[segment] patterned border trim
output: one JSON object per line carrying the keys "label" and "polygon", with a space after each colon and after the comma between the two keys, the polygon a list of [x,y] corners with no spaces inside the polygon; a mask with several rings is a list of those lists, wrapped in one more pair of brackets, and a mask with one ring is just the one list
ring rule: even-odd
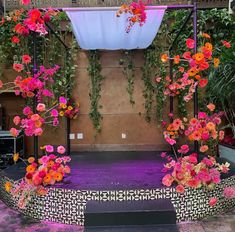
{"label": "patterned border trim", "polygon": [[[232,186],[235,185],[235,176],[223,180],[215,189],[211,190],[200,189],[196,190],[192,189],[186,189],[186,192],[182,195],[177,193],[174,188],[151,189],[106,191],[73,190],[56,188],[50,188],[49,193],[45,196],[34,197],[25,210],[20,210],[12,196],[5,191],[4,186],[6,181],[14,182],[3,176],[1,177],[0,184],[0,199],[5,202],[8,206],[13,208],[32,218],[67,224],[74,224],[84,226],[84,213],[87,201],[140,201],[145,200],[170,199],[175,207],[177,216],[177,221],[191,221],[205,218],[209,216],[220,214],[228,211],[235,206],[235,201],[223,198],[222,194],[224,187]],[[218,197],[220,201],[216,206],[212,207],[208,206],[209,199],[212,197]]]}

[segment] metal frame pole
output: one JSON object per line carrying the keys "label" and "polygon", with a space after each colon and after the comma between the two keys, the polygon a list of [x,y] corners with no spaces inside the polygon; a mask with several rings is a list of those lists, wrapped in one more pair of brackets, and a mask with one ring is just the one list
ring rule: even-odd
{"label": "metal frame pole", "polygon": [[[194,48],[194,53],[197,53],[198,40],[197,29],[197,2],[194,0],[193,17],[193,22],[194,38],[194,43],[195,41]],[[194,97],[194,117],[197,118],[198,118],[198,88],[197,85],[195,90]],[[199,149],[199,145],[197,141],[195,141],[194,145],[194,149],[198,154]]]}
{"label": "metal frame pole", "polygon": [[[33,75],[34,77],[37,72],[37,60],[36,55],[37,57],[36,47],[37,43],[36,45],[36,32],[33,32]],[[35,136],[34,134],[34,156],[37,161],[38,159],[38,136]],[[37,102],[37,98],[38,97],[34,96],[33,101],[33,112],[36,113]]]}

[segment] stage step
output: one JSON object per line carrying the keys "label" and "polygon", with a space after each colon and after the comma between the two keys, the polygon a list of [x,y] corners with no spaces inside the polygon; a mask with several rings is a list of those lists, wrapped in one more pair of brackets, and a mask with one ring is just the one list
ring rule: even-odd
{"label": "stage step", "polygon": [[134,226],[110,227],[87,227],[84,232],[179,232],[178,226],[176,225],[156,225],[152,226]]}
{"label": "stage step", "polygon": [[85,227],[94,226],[118,226],[155,225],[176,225],[176,213],[173,205],[169,199],[159,199],[161,200],[143,201],[132,201],[112,202],[114,201],[107,202],[89,201],[86,206],[85,215]]}

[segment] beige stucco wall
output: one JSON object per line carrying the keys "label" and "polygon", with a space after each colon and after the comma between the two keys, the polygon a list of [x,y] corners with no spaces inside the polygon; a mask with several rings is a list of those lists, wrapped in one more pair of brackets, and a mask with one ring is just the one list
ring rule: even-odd
{"label": "beige stucco wall", "polygon": [[[87,51],[79,51],[77,60],[78,68],[76,72],[74,89],[73,94],[75,99],[79,101],[81,106],[81,114],[78,119],[71,121],[71,133],[75,135],[75,140],[71,140],[73,150],[158,150],[169,149],[162,137],[162,131],[161,127],[157,127],[156,121],[153,120],[151,123],[147,123],[144,118],[145,111],[144,106],[144,100],[142,91],[144,87],[141,78],[142,75],[141,68],[144,62],[143,51],[134,51],[134,62],[136,67],[135,78],[135,87],[134,96],[135,104],[133,107],[129,102],[129,96],[126,90],[127,85],[127,81],[122,72],[124,68],[119,64],[119,60],[123,57],[123,51],[100,51],[101,58],[102,72],[104,79],[102,85],[101,99],[100,102],[103,107],[100,111],[103,117],[102,124],[102,132],[95,137],[95,131],[89,117],[90,103],[89,95],[90,87],[90,79],[87,70],[88,64]],[[49,144],[65,144],[66,138],[64,123],[62,121],[60,128],[56,129],[49,127],[44,136],[40,138],[40,145]],[[16,113],[10,105],[11,109],[9,113],[12,116],[19,113],[19,106]],[[80,140],[77,139],[77,133],[83,133],[84,138]],[[4,76],[15,76],[11,71],[7,71]],[[32,148],[32,144],[29,139],[27,140],[28,148]],[[9,101],[4,107],[9,108],[9,105],[16,103],[13,100],[11,104]],[[126,134],[126,139],[122,139],[122,133]],[[21,106],[23,106],[21,101]]]}

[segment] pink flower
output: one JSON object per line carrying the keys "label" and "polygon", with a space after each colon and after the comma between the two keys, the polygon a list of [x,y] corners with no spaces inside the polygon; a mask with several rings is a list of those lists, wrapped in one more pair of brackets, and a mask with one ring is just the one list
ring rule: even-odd
{"label": "pink flower", "polygon": [[166,142],[167,142],[171,145],[174,146],[172,145],[176,144],[176,141],[175,140],[168,137],[165,138]]}
{"label": "pink flower", "polygon": [[204,159],[203,157],[202,163],[203,163],[208,166],[211,167],[214,165],[212,161],[209,159],[205,157]]}
{"label": "pink flower", "polygon": [[40,102],[37,106],[36,110],[40,112],[41,112],[45,111],[46,107],[45,104],[41,103]]}
{"label": "pink flower", "polygon": [[54,161],[57,163],[61,164],[63,161],[63,159],[62,158],[58,158]]}
{"label": "pink flower", "polygon": [[64,154],[66,150],[65,149],[63,146],[58,146],[57,148],[57,152],[60,154]]}
{"label": "pink flower", "polygon": [[185,191],[185,189],[183,185],[178,185],[176,188],[176,192],[183,194]]}
{"label": "pink flower", "polygon": [[225,187],[223,192],[223,196],[226,198],[230,199],[235,198],[235,188],[233,187]]}
{"label": "pink flower", "polygon": [[59,100],[59,102],[63,104],[67,104],[67,99],[63,97],[60,97]]}
{"label": "pink flower", "polygon": [[51,112],[51,116],[54,117],[58,117],[58,111],[55,109],[54,108]]}
{"label": "pink flower", "polygon": [[189,149],[189,146],[187,145],[182,145],[180,149],[178,151],[179,153],[184,154],[188,153]]}
{"label": "pink flower", "polygon": [[30,107],[28,106],[26,106],[23,110],[23,114],[27,116],[27,115],[32,114],[32,111]]}
{"label": "pink flower", "polygon": [[211,198],[209,201],[209,205],[212,207],[216,205],[218,202],[218,198]]}
{"label": "pink flower", "polygon": [[17,129],[13,128],[12,129],[11,127],[10,132],[13,137],[17,137],[19,135],[19,131]]}
{"label": "pink flower", "polygon": [[200,119],[205,119],[207,116],[208,115],[204,112],[199,112],[198,117]]}
{"label": "pink flower", "polygon": [[3,86],[3,83],[0,79],[0,90]]}
{"label": "pink flower", "polygon": [[33,179],[32,177],[33,183],[36,187],[37,186],[41,184],[42,184],[42,178],[37,174],[33,175]]}
{"label": "pink flower", "polygon": [[193,180],[189,180],[187,183],[188,186],[192,188],[199,188],[201,186],[201,182],[197,179],[191,179]]}
{"label": "pink flower", "polygon": [[190,163],[197,164],[198,163],[197,156],[197,155],[198,154],[194,153],[190,155],[189,154],[188,159]]}
{"label": "pink flower", "polygon": [[21,72],[23,69],[23,65],[22,64],[14,63],[13,65],[13,69],[17,72]]}
{"label": "pink flower", "polygon": [[64,169],[64,172],[68,174],[72,171],[71,170],[70,167],[66,165]]}
{"label": "pink flower", "polygon": [[54,149],[53,146],[49,145],[46,145],[45,148],[46,152],[51,153],[55,150]]}
{"label": "pink flower", "polygon": [[14,124],[17,125],[19,124],[21,120],[19,116],[15,116],[13,120]]}
{"label": "pink flower", "polygon": [[36,121],[40,119],[40,116],[37,114],[33,114],[31,117],[32,122],[33,121]]}
{"label": "pink flower", "polygon": [[195,42],[194,40],[189,38],[189,39],[186,40],[186,45],[189,49],[193,49],[194,48]]}
{"label": "pink flower", "polygon": [[53,126],[58,126],[59,125],[59,121],[58,118],[54,118],[53,121]]}
{"label": "pink flower", "polygon": [[46,176],[46,172],[43,170],[41,170],[41,172],[40,170],[38,174],[40,178],[44,178]]}
{"label": "pink flower", "polygon": [[202,140],[206,141],[209,140],[210,136],[208,132],[203,132],[201,135]]}
{"label": "pink flower", "polygon": [[65,156],[62,158],[65,163],[72,161],[70,160],[72,159],[68,156]]}
{"label": "pink flower", "polygon": [[31,1],[32,0],[21,0],[21,3],[24,5],[29,5]]}
{"label": "pink flower", "polygon": [[207,107],[210,111],[214,111],[215,109],[215,105],[211,103],[207,105]]}
{"label": "pink flower", "polygon": [[174,178],[169,174],[168,174],[164,176],[162,180],[163,185],[168,186],[166,187],[170,187],[172,184],[174,180]]}
{"label": "pink flower", "polygon": [[56,159],[58,157],[54,154],[50,154],[49,157],[51,159]]}
{"label": "pink flower", "polygon": [[40,160],[40,163],[45,164],[51,159],[47,156],[42,156],[44,157],[40,158],[39,162]]}
{"label": "pink flower", "polygon": [[165,158],[167,154],[167,152],[162,152],[161,154],[161,158]]}
{"label": "pink flower", "polygon": [[206,145],[204,145],[200,147],[200,152],[205,153],[207,150],[208,152],[209,147]]}
{"label": "pink flower", "polygon": [[23,55],[22,58],[22,62],[25,64],[29,64],[31,61],[31,57],[28,55]]}
{"label": "pink flower", "polygon": [[224,135],[225,135],[224,131],[219,131],[219,140],[223,140],[224,139]]}
{"label": "pink flower", "polygon": [[40,136],[44,133],[43,132],[42,128],[36,128],[34,132],[35,136]]}

